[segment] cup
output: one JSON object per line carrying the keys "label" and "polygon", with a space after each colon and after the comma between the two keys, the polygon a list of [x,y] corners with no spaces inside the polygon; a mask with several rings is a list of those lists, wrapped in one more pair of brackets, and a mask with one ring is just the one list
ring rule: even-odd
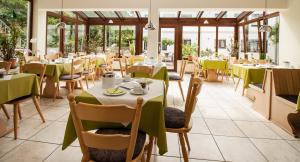
{"label": "cup", "polygon": [[143,94],[144,93],[144,89],[140,86],[142,85],[136,84],[133,88],[133,92],[139,94]]}

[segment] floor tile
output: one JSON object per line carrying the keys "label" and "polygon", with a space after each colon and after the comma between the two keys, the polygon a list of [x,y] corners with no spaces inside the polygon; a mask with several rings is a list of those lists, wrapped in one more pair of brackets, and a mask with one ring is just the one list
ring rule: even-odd
{"label": "floor tile", "polygon": [[160,156],[152,156],[150,162],[181,162],[180,159],[181,158],[174,157]]}
{"label": "floor tile", "polygon": [[[47,109],[43,111],[43,115],[46,120],[56,120],[58,119],[69,112],[69,110],[62,108],[58,108],[51,107],[47,108]],[[33,116],[33,118],[38,119],[40,119],[40,116],[37,114]]]}
{"label": "floor tile", "polygon": [[54,122],[54,123],[50,125],[44,129],[42,130],[30,139],[31,140],[45,142],[53,143],[58,144],[62,144],[64,136],[65,129],[66,127],[66,123],[64,122]]}
{"label": "floor tile", "polygon": [[81,162],[82,154],[80,147],[69,147],[65,150],[64,151],[60,148],[62,147],[58,147],[55,151],[55,152],[50,155],[45,161],[46,162]]}
{"label": "floor tile", "polygon": [[230,119],[227,115],[222,109],[218,108],[215,108],[207,107],[203,109],[200,108],[201,114],[202,114],[204,118],[220,119]]}
{"label": "floor tile", "polygon": [[194,117],[196,118],[193,118],[193,126],[191,131],[189,132],[192,133],[197,133],[206,134],[210,134],[210,132],[206,125],[204,121],[204,119],[198,117]]}
{"label": "floor tile", "polygon": [[269,128],[262,122],[257,122],[239,121],[235,121],[238,126],[248,137],[256,138],[260,138],[277,139],[281,139],[281,137],[280,137]]}
{"label": "floor tile", "polygon": [[12,138],[0,138],[0,157],[1,157],[8,152],[13,149],[17,146],[23,142],[25,141],[21,140],[15,140]]}
{"label": "floor tile", "polygon": [[268,161],[273,162],[299,162],[300,157],[300,153],[286,142],[287,141],[282,140],[278,140],[262,139],[251,139],[259,150],[261,151],[268,160]]}
{"label": "floor tile", "polygon": [[58,146],[58,145],[44,143],[38,142],[26,141],[11,151],[0,159],[0,161],[7,162],[18,162],[22,161],[27,162],[40,162],[47,158]]}
{"label": "floor tile", "polygon": [[206,122],[212,134],[215,135],[233,136],[245,137],[243,136],[245,136],[241,131],[235,124],[233,121],[229,120],[210,119],[209,119],[205,119]]}
{"label": "floor tile", "polygon": [[291,145],[297,150],[300,152],[300,141],[299,140],[297,141],[286,141]]}
{"label": "floor tile", "polygon": [[212,136],[210,135],[192,134],[190,134],[189,137],[191,147],[190,158],[202,159],[219,160],[223,160],[222,156]]}
{"label": "floor tile", "polygon": [[267,161],[251,142],[248,138],[233,137],[215,136],[215,139],[226,161],[239,162],[267,162]]}
{"label": "floor tile", "polygon": [[288,140],[300,140],[300,139],[295,138],[291,135],[279,127],[274,124],[274,123],[269,122],[264,124],[266,125],[271,129],[278,135],[282,138]]}

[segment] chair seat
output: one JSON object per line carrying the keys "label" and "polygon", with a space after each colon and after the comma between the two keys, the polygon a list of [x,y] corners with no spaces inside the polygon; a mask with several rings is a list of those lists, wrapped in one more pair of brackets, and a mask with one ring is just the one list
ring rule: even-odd
{"label": "chair seat", "polygon": [[182,110],[175,108],[170,107],[166,107],[164,111],[165,120],[165,124],[166,128],[183,128],[185,123],[185,114]]}
{"label": "chair seat", "polygon": [[[126,156],[127,150],[108,150],[92,148],[89,148],[90,155],[91,159],[97,162],[122,162],[126,161]],[[141,132],[139,131],[137,136],[135,148],[133,155],[133,159],[135,159],[141,152],[145,144],[146,138],[146,134],[143,132]],[[123,134],[128,135],[130,134],[130,130],[128,129],[100,129],[95,133],[100,134]]]}
{"label": "chair seat", "polygon": [[92,71],[88,70],[87,70],[83,71],[84,76],[85,75],[89,75],[87,74],[92,73]]}
{"label": "chair seat", "polygon": [[287,100],[293,103],[297,104],[298,96],[299,95],[278,95],[278,96]]}
{"label": "chair seat", "polygon": [[168,74],[169,80],[181,80],[181,79],[179,75],[180,74],[174,73],[170,73]]}
{"label": "chair seat", "polygon": [[74,74],[73,76],[68,74],[66,75],[64,75],[60,76],[60,80],[69,80],[76,79],[81,77],[82,76],[78,74]]}

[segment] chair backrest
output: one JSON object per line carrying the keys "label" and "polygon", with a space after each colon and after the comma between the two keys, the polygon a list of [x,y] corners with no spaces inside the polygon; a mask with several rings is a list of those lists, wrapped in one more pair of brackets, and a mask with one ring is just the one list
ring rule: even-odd
{"label": "chair backrest", "polygon": [[52,54],[49,54],[45,55],[45,59],[49,61],[52,61],[58,59],[60,57],[59,54],[60,53],[56,53]]}
{"label": "chair backrest", "polygon": [[41,87],[42,82],[44,78],[46,67],[44,64],[38,63],[28,63],[30,64],[26,64],[21,67],[21,72],[25,73],[29,73],[38,75],[40,77],[39,80],[40,78],[40,83],[39,83]]}
{"label": "chair backrest", "polygon": [[72,59],[71,70],[71,75],[73,79],[73,75],[75,74],[79,74],[83,72],[84,70],[84,59],[80,59],[81,58],[77,59]]}
{"label": "chair backrest", "polygon": [[187,62],[186,60],[182,60],[182,61],[179,73],[181,79],[183,79],[183,77],[185,73],[186,66]]}
{"label": "chair backrest", "polygon": [[41,61],[41,57],[39,56],[32,56],[24,55],[25,61],[25,63],[30,63],[32,61]]}
{"label": "chair backrest", "polygon": [[[130,107],[126,105],[96,105],[80,103],[77,104],[73,95],[68,96],[71,113],[76,131],[80,144],[83,155],[88,161],[90,157],[89,154],[88,147],[92,148],[101,149],[116,150],[120,150],[127,149],[127,153],[126,162],[131,162],[136,142],[141,114],[142,108],[143,98],[137,98],[137,103],[135,108]],[[120,123],[131,123],[132,125],[131,130],[129,135],[113,134],[98,134],[90,132],[85,130],[81,122],[82,120],[89,121],[99,122]]]}
{"label": "chair backrest", "polygon": [[195,77],[194,74],[192,74],[190,79],[188,91],[185,106],[185,127],[187,127],[189,126],[192,114],[194,112],[197,102],[197,97],[200,92],[202,85],[203,81],[198,77]]}
{"label": "chair backrest", "polygon": [[96,65],[97,61],[96,58],[89,58],[88,69],[89,72],[94,72],[96,69]]}
{"label": "chair backrest", "polygon": [[122,76],[124,76],[124,69],[125,71],[125,75],[127,72],[128,64],[128,60],[126,56],[123,55],[122,58],[119,59],[119,63],[120,69]]}
{"label": "chair backrest", "polygon": [[300,69],[274,69],[272,70],[273,76],[274,86],[276,95],[299,95],[300,89]]}
{"label": "chair backrest", "polygon": [[133,77],[137,75],[135,74],[139,74],[146,75],[147,77],[151,77],[153,73],[154,67],[152,66],[131,66],[127,68],[127,74],[132,74]]}

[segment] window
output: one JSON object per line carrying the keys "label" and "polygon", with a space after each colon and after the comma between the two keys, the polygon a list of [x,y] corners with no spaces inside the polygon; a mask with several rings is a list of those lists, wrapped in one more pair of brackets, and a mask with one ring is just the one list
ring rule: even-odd
{"label": "window", "polygon": [[76,49],[80,52],[82,52],[86,51],[85,43],[86,39],[85,33],[86,27],[84,24],[80,24],[82,25],[78,25],[78,49]]}
{"label": "window", "polygon": [[65,30],[64,49],[64,54],[73,53],[75,52],[75,24],[71,23],[72,22],[68,22],[67,21]]}
{"label": "window", "polygon": [[258,29],[257,22],[253,23],[252,22],[249,26],[248,24],[249,29],[248,27],[248,37],[247,52],[258,53],[259,51],[258,36]]}
{"label": "window", "polygon": [[90,27],[89,34],[88,51],[89,53],[92,52],[94,53],[103,52],[104,42],[104,26],[102,25],[93,25],[91,26]]}
{"label": "window", "polygon": [[117,54],[119,54],[119,35],[120,37],[119,32],[120,32],[119,29],[120,26],[114,25],[108,25],[110,26],[106,26],[105,30],[106,30],[105,32],[106,36],[105,34],[106,40],[106,51],[111,52]]}
{"label": "window", "polygon": [[184,26],[182,32],[183,41],[182,44],[182,57],[187,57],[189,55],[198,55],[198,27],[190,27]]}
{"label": "window", "polygon": [[272,27],[272,31],[269,33],[267,33],[267,59],[271,59],[269,60],[278,65],[279,61],[279,46],[279,26],[280,18],[278,17],[273,17],[275,18],[268,19],[268,24]]}
{"label": "window", "polygon": [[218,32],[219,32],[218,35],[218,53],[223,55],[225,56],[229,56],[232,48],[231,48],[234,44],[234,27],[219,27]]}
{"label": "window", "polygon": [[134,55],[135,53],[135,26],[121,26],[121,54],[126,54],[126,55],[130,54]]}
{"label": "window", "polygon": [[57,23],[59,23],[59,18],[49,16],[47,19],[47,49],[47,54],[50,54],[59,52],[59,44],[60,38],[59,31],[57,31],[56,26]]}
{"label": "window", "polygon": [[216,49],[216,27],[201,27],[200,36],[200,55],[203,56],[209,56],[214,54]]}
{"label": "window", "polygon": [[143,48],[142,49],[143,53],[147,53],[148,43],[148,29],[147,31],[144,27],[143,30],[143,44],[142,42]]}

